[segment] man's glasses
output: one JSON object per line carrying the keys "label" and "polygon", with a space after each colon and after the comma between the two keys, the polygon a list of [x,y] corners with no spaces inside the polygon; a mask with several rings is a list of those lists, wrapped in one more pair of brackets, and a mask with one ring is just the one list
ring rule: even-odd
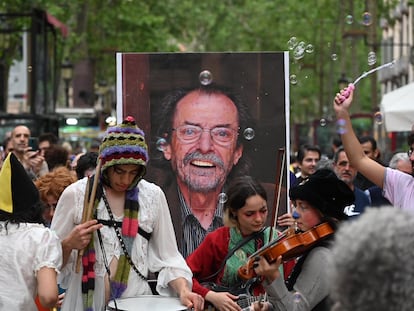
{"label": "man's glasses", "polygon": [[407,152],[408,157],[412,157],[411,156],[413,152],[413,150],[411,147]]}
{"label": "man's glasses", "polygon": [[220,145],[226,146],[230,144],[236,138],[238,134],[238,130],[233,129],[225,127],[203,128],[193,125],[183,125],[176,128],[171,129],[175,131],[177,136],[182,142],[187,144],[196,142],[200,139],[202,132],[209,132],[212,140],[216,143]]}

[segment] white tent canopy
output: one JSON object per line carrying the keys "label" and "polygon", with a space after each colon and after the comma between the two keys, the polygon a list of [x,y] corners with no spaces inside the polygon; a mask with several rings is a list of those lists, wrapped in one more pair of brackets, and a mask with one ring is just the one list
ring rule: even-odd
{"label": "white tent canopy", "polygon": [[392,132],[411,131],[414,124],[414,82],[409,84],[388,93],[384,94],[381,103],[381,110],[385,124],[385,128],[387,132]]}

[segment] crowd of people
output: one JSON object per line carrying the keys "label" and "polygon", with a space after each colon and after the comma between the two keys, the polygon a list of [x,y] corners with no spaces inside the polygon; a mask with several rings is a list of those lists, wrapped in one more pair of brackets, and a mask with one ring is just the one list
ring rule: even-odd
{"label": "crowd of people", "polygon": [[[55,308],[63,310],[106,310],[109,301],[116,305],[122,299],[147,295],[173,296],[187,309],[202,310],[210,306],[220,311],[261,310],[410,310],[412,268],[410,262],[413,199],[414,133],[408,137],[409,152],[395,154],[387,166],[380,159],[380,153],[373,137],[356,137],[349,115],[353,93],[352,85],[337,94],[332,105],[344,128],[330,158],[323,155],[317,145],[303,144],[287,166],[291,172],[285,212],[274,215],[275,189],[249,175],[249,166],[238,131],[251,125],[252,120],[246,107],[226,89],[213,86],[177,91],[164,99],[158,135],[165,139],[160,158],[154,159],[150,166],[147,138],[130,115],[123,122],[108,128],[97,151],[73,155],[50,133],[39,135],[37,148],[29,146],[30,130],[24,125],[16,126],[3,143],[2,167],[0,173],[0,243],[2,247],[0,273],[0,306],[18,310],[41,310]],[[159,175],[147,171],[152,169],[168,170],[167,178],[145,179]],[[11,300],[13,291],[22,294]],[[276,218],[276,223],[269,223],[269,218]]]}

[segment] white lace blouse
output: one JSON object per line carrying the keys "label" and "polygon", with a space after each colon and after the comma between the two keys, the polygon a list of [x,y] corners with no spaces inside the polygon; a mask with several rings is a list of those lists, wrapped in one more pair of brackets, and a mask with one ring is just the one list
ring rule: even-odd
{"label": "white lace blouse", "polygon": [[[176,296],[172,289],[168,287],[168,283],[176,278],[183,277],[188,281],[189,288],[192,288],[192,274],[178,250],[168,205],[164,193],[157,185],[141,180],[138,185],[139,195],[139,226],[152,235],[149,242],[137,233],[130,255],[137,268],[144,276],[148,276],[149,271],[159,272],[156,289],[161,295],[170,296]],[[76,225],[81,222],[86,182],[86,177],[66,188],[60,198],[52,221],[51,228],[56,231],[60,238],[64,239]],[[62,310],[82,310],[81,278],[83,269],[76,275],[75,271],[77,251],[73,250],[67,264],[62,270],[59,280],[60,286],[67,289]],[[93,304],[94,310],[104,310],[105,306],[104,287],[104,277],[106,273],[102,254],[96,232],[94,235],[94,242],[96,255],[94,300]],[[119,258],[122,250],[113,227],[104,226],[101,231],[105,252],[109,264],[114,257]],[[134,297],[151,294],[151,290],[147,282],[142,280],[133,269],[130,268],[128,285],[121,298]],[[102,198],[98,206],[98,218],[108,220],[109,216]],[[122,217],[114,216],[116,221],[122,221]]]}

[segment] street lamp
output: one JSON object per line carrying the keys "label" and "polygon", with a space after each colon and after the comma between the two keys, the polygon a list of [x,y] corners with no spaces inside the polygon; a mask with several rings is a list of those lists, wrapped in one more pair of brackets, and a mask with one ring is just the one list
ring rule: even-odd
{"label": "street lamp", "polygon": [[61,75],[63,80],[65,84],[65,101],[66,107],[69,107],[69,86],[72,79],[73,73],[73,65],[68,58],[65,58],[65,59],[61,66]]}

